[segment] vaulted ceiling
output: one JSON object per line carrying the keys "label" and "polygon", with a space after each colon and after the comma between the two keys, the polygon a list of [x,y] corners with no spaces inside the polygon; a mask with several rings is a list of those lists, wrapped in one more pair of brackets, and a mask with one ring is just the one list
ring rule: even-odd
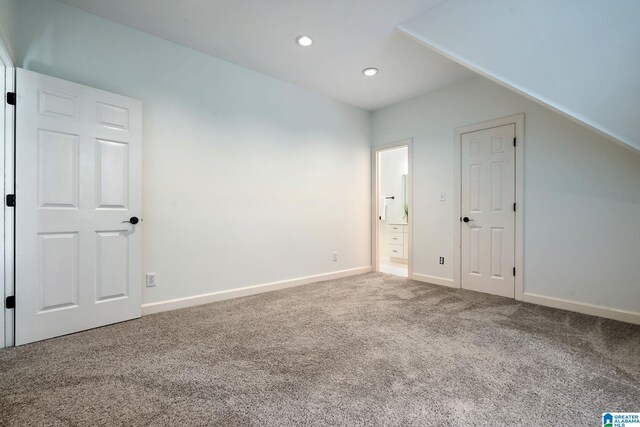
{"label": "vaulted ceiling", "polygon": [[[472,76],[472,72],[395,31],[399,24],[436,6],[444,0],[166,0],[59,0],[65,3],[117,22],[315,91],[364,109],[373,110],[452,84]],[[313,36],[313,46],[302,48],[295,43],[295,37],[302,34]],[[376,77],[363,78],[362,71],[366,67],[377,67],[380,71]]]}
{"label": "vaulted ceiling", "polygon": [[399,26],[400,31],[429,47],[482,74],[639,153],[640,149],[640,28],[640,1],[634,0],[519,0],[449,0]]}

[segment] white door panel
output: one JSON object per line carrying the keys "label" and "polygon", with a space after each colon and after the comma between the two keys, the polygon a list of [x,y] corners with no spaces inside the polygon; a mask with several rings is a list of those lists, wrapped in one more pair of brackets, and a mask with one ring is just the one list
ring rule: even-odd
{"label": "white door panel", "polygon": [[515,255],[514,248],[515,217],[513,209],[515,198],[515,150],[512,142],[515,136],[515,125],[508,125],[464,134],[461,142],[462,200],[462,216],[468,218],[470,222],[462,222],[462,243],[461,247],[462,261],[461,284],[463,288],[510,297],[515,297],[515,280],[513,274]]}
{"label": "white door panel", "polygon": [[139,101],[20,69],[17,73],[16,190],[16,344],[22,344],[139,317],[141,313],[141,223],[134,225],[122,222],[134,216],[141,216],[141,105]]}

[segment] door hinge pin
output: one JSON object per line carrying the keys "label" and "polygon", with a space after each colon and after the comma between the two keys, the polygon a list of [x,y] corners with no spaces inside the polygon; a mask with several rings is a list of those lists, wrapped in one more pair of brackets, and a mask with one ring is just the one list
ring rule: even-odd
{"label": "door hinge pin", "polygon": [[6,102],[10,105],[16,106],[16,93],[14,92],[7,92],[6,97]]}
{"label": "door hinge pin", "polygon": [[15,195],[13,194],[8,194],[6,197],[6,206],[9,207],[15,207]]}
{"label": "door hinge pin", "polygon": [[513,211],[516,212],[516,203],[513,203]]}
{"label": "door hinge pin", "polygon": [[7,296],[5,302],[5,308],[8,309],[14,309],[15,307],[15,296]]}
{"label": "door hinge pin", "polygon": [[517,268],[513,267],[513,276],[516,276],[516,269]]}
{"label": "door hinge pin", "polygon": [[513,140],[513,146],[516,147],[516,137],[514,137]]}

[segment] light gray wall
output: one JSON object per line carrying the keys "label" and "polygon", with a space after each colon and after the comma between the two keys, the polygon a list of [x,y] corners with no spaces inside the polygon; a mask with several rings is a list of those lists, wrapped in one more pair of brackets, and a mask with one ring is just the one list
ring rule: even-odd
{"label": "light gray wall", "polygon": [[[373,116],[373,139],[375,146],[413,136],[413,225],[414,273],[453,279],[452,261],[453,241],[452,172],[454,128],[519,113],[525,113],[525,201],[524,274],[525,292],[583,303],[640,312],[640,156],[529,100],[483,78],[479,77],[375,112]],[[440,191],[447,191],[448,198],[444,203],[439,201]],[[446,265],[438,265],[438,256],[446,256]]]}
{"label": "light gray wall", "polygon": [[15,24],[17,19],[18,7],[18,0],[0,0],[0,37],[2,40],[5,47],[10,55],[14,58],[15,32],[16,28]]}
{"label": "light gray wall", "polygon": [[[144,288],[143,301],[148,303],[370,265],[370,114],[284,82],[134,30],[56,2],[40,0],[20,0],[17,52],[19,63],[24,68],[140,99],[143,103],[143,271],[158,273],[158,288]],[[332,262],[332,251],[339,252],[339,262]]]}

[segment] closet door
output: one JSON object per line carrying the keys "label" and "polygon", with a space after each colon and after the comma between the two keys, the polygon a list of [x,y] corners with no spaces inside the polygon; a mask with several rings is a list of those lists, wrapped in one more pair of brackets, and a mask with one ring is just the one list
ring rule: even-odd
{"label": "closet door", "polygon": [[463,216],[461,226],[462,245],[461,247],[462,261],[461,287],[466,289],[494,294],[512,298],[515,296],[515,280],[513,270],[515,263],[515,213],[513,208],[515,199],[515,148],[513,142],[515,135],[515,124],[503,126],[462,134],[462,157],[461,161],[462,179],[461,203]]}

